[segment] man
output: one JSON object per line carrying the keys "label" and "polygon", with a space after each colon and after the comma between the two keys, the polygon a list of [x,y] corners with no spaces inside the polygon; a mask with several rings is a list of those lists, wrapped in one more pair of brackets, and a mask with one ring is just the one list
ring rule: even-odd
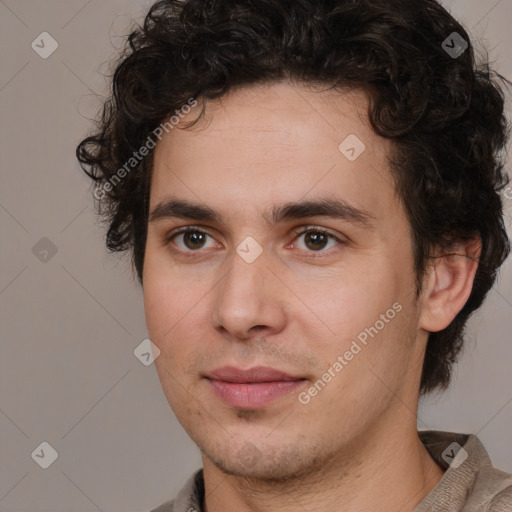
{"label": "man", "polygon": [[506,140],[503,97],[495,74],[474,62],[472,46],[464,29],[435,1],[252,0],[208,1],[156,2],[141,28],[132,33],[126,53],[115,71],[113,97],[107,102],[99,131],[79,144],[77,155],[87,173],[98,182],[94,194],[110,224],[106,242],[111,250],[130,250],[143,289],[148,332],[155,347],[155,363],[165,396],[178,419],[202,452],[203,465],[175,499],[154,510],[159,512],[350,511],[506,511],[512,506],[512,477],[494,468],[478,438],[471,435],[416,431],[419,395],[448,385],[452,365],[463,344],[462,332],[468,316],[481,305],[509,251],[499,192],[508,184],[499,157]]}

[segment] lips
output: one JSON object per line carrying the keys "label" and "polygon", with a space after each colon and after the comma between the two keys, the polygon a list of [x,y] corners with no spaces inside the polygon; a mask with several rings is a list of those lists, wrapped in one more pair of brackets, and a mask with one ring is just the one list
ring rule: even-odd
{"label": "lips", "polygon": [[217,380],[233,383],[257,383],[268,382],[291,381],[300,380],[302,377],[295,377],[281,371],[268,367],[256,367],[245,370],[238,369],[234,367],[224,367],[213,371],[209,375],[210,378]]}
{"label": "lips", "polygon": [[303,386],[306,379],[298,376],[294,376],[270,367],[256,367],[244,370],[233,367],[224,367],[215,370],[206,376],[207,381],[214,393],[228,405],[236,408],[247,409],[257,409],[269,405],[280,397],[289,394]]}

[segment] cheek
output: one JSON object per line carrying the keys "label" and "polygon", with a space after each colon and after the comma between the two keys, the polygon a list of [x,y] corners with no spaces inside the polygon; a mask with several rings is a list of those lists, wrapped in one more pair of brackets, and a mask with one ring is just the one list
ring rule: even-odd
{"label": "cheek", "polygon": [[[300,330],[306,335],[301,337],[306,341],[306,351],[313,350],[326,371],[331,370],[335,375],[331,391],[325,394],[325,400],[329,402],[329,397],[336,401],[341,392],[354,407],[362,395],[372,396],[379,391],[385,391],[375,375],[388,377],[392,386],[397,376],[395,369],[401,366],[408,353],[403,347],[411,345],[415,334],[412,321],[413,312],[407,309],[407,291],[401,288],[400,280],[395,278],[391,269],[367,265],[355,271],[333,273],[326,279],[315,282],[315,286],[303,286],[296,293],[301,297],[308,297],[304,301],[318,316],[322,323],[321,332],[328,334],[311,337],[313,322],[318,325],[318,319],[310,315],[305,319],[298,315],[296,319],[301,325]],[[337,360],[338,367],[332,367]]]}
{"label": "cheek", "polygon": [[327,332],[337,337],[342,341],[355,336],[364,329],[371,326],[392,307],[395,302],[400,301],[401,292],[389,269],[365,264],[360,267],[352,264],[349,269],[342,269],[331,272],[320,279],[316,276],[312,275],[297,282],[295,290],[306,306],[312,310],[324,324],[328,328]]}
{"label": "cheek", "polygon": [[201,350],[205,340],[205,327],[209,326],[210,315],[206,309],[206,300],[210,286],[203,279],[195,280],[189,276],[176,271],[176,267],[171,267],[167,264],[158,264],[158,258],[150,257],[147,261],[147,266],[144,276],[144,304],[146,323],[150,339],[160,349],[162,357],[156,360],[162,365],[165,360],[166,367],[175,371],[185,371],[188,361],[193,359],[193,353]]}
{"label": "cheek", "polygon": [[369,418],[385,406],[399,392],[400,384],[405,372],[410,370],[412,362],[411,356],[414,345],[415,331],[412,319],[414,311],[406,309],[404,305],[396,303],[395,309],[391,303],[389,308],[381,308],[385,321],[380,318],[380,308],[376,308],[376,314],[367,311],[360,315],[358,320],[351,324],[347,331],[341,331],[346,328],[340,323],[337,337],[329,344],[325,344],[322,351],[322,360],[325,365],[325,373],[320,378],[325,382],[329,382],[314,406],[319,413],[326,408],[343,421],[356,424],[364,417]]}
{"label": "cheek", "polygon": [[171,260],[163,249],[155,246],[154,242],[148,237],[144,262],[143,288],[145,315],[149,334],[157,340],[161,340],[185,315],[192,306],[188,304],[194,300],[196,286],[189,279],[185,280],[177,267],[172,265]]}
{"label": "cheek", "polygon": [[172,298],[169,293],[169,288],[165,280],[156,278],[156,272],[145,272],[144,281],[144,304],[146,323],[151,340],[156,344],[159,345],[166,332],[170,330],[175,321],[174,318],[177,313],[173,303]]}
{"label": "cheek", "polygon": [[169,404],[174,411],[184,410],[189,406],[187,400],[189,396],[185,390],[189,388],[190,382],[186,371],[198,350],[194,340],[199,339],[194,329],[194,305],[197,301],[189,289],[186,293],[177,293],[181,284],[177,278],[171,280],[168,275],[163,272],[158,271],[156,267],[149,267],[150,270],[145,273],[144,286],[144,303],[146,322],[149,338],[160,349],[160,355],[154,362],[163,390]]}

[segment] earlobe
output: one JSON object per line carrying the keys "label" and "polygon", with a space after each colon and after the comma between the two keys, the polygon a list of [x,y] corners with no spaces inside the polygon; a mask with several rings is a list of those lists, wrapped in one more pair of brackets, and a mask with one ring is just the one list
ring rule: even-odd
{"label": "earlobe", "polygon": [[429,271],[424,279],[423,292],[423,305],[420,317],[419,327],[429,332],[437,332],[446,328],[464,306],[471,293],[481,251],[481,242],[478,238],[457,243],[453,248],[447,251],[438,250],[433,257],[433,262]]}

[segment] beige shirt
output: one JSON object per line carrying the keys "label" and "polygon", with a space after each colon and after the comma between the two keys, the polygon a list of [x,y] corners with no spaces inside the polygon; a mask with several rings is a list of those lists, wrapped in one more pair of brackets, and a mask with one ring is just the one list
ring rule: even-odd
{"label": "beige shirt", "polygon": [[[444,476],[436,486],[422,501],[413,512],[512,512],[512,475],[505,473],[494,468],[484,447],[476,436],[434,431],[419,432],[420,439],[436,462],[445,470]],[[174,500],[169,501],[150,512],[203,512],[204,488],[203,473],[200,469],[188,481]]]}

